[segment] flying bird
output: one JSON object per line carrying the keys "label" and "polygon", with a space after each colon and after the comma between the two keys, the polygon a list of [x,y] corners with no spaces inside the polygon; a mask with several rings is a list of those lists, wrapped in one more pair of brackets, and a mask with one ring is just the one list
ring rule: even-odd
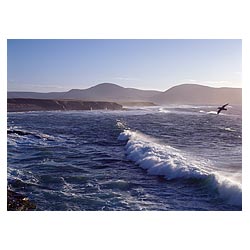
{"label": "flying bird", "polygon": [[223,110],[228,110],[225,108],[229,103],[225,104],[223,106],[219,107],[218,108],[217,114],[218,114]]}

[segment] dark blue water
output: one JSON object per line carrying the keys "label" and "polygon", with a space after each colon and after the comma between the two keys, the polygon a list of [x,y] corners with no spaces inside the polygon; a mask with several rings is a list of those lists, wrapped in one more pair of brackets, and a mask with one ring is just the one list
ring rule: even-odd
{"label": "dark blue water", "polygon": [[241,210],[241,111],[240,107],[231,107],[224,114],[216,115],[212,106],[196,107],[184,106],[179,108],[165,107],[144,108],[125,111],[42,112],[8,113],[8,182],[9,188],[26,196],[36,203],[38,210]]}

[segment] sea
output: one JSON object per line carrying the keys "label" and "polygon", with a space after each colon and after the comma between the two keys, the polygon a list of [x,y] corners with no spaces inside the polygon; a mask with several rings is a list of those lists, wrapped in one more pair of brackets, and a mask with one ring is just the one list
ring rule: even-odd
{"label": "sea", "polygon": [[141,211],[145,210],[162,211],[236,211],[242,210],[242,117],[241,106],[232,105],[217,115],[217,106],[169,105],[171,106],[129,107],[119,111],[102,110],[98,111],[69,111],[9,112],[8,117],[7,139],[8,149],[8,189],[23,195],[36,204],[36,210],[43,211],[66,211],[70,210],[83,211]]}

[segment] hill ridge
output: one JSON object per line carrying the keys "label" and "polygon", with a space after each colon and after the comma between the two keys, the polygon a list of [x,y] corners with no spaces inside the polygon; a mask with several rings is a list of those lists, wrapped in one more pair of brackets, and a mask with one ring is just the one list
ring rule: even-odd
{"label": "hill ridge", "polygon": [[51,92],[47,93],[31,92],[8,92],[8,98],[22,98],[45,99],[67,99],[89,101],[101,101],[124,102],[153,102],[157,104],[162,105],[171,103],[176,104],[200,104],[204,103],[209,104],[219,104],[225,102],[229,102],[235,104],[241,104],[242,100],[242,92],[241,88],[221,87],[216,88],[199,84],[189,84],[189,83],[178,85],[171,87],[165,91],[149,90],[143,90],[135,88],[126,88],[114,83],[101,83],[85,89],[74,89],[64,92]]}

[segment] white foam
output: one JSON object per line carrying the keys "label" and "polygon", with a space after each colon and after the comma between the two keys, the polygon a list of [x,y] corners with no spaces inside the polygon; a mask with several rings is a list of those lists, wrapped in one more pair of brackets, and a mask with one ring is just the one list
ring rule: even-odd
{"label": "white foam", "polygon": [[126,123],[127,122],[125,122],[121,120],[117,119],[116,122],[116,126],[121,129],[127,129],[128,127]]}
{"label": "white foam", "polygon": [[227,200],[230,204],[241,205],[242,195],[241,184],[234,182],[228,178],[223,176],[217,172],[213,171],[209,166],[210,162],[204,159],[196,159],[184,152],[167,145],[163,145],[153,138],[139,132],[128,130],[124,130],[124,132],[120,133],[118,140],[127,140],[126,149],[127,158],[134,162],[142,168],[147,170],[148,173],[152,175],[160,175],[169,180],[178,178],[189,179],[191,178],[208,180],[210,187],[217,191],[221,197]]}
{"label": "white foam", "polygon": [[160,108],[157,110],[161,113],[170,113],[170,111],[165,109],[161,107],[162,108]]}
{"label": "white foam", "polygon": [[229,127],[226,127],[224,130],[233,132],[236,131],[236,130]]}
{"label": "white foam", "polygon": [[209,114],[213,114],[217,115],[217,112],[215,111],[210,111],[206,113]]}

